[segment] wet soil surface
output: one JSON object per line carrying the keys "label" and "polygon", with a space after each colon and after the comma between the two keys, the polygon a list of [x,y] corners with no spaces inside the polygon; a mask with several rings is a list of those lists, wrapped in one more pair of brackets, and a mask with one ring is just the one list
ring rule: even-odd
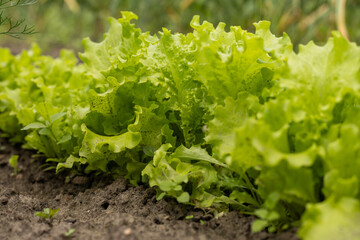
{"label": "wet soil surface", "polygon": [[[192,239],[239,239],[243,240],[248,239],[258,240],[273,239],[293,240],[297,239],[295,230],[278,234],[271,234],[264,232],[251,234],[250,227],[253,217],[231,212],[221,217],[215,218],[212,214],[204,213],[202,210],[179,204],[171,199],[156,201],[154,189],[147,188],[143,186],[133,186],[125,180],[120,178],[115,181],[103,176],[92,177],[76,176],[69,183],[65,183],[65,176],[56,175],[52,172],[44,172],[39,169],[42,162],[31,157],[33,152],[13,148],[1,139],[2,150],[0,154],[0,240],[21,239],[112,239],[159,239],[163,240]],[[41,211],[45,208],[60,209],[56,216],[52,219],[44,219],[34,215],[35,211]],[[12,154],[20,154],[19,163],[20,173],[13,175],[13,170],[7,162]],[[190,220],[185,217],[194,215]]]}

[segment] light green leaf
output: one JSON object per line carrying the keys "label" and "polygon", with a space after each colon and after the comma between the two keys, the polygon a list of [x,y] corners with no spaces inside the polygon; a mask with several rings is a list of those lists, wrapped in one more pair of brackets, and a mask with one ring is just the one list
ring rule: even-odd
{"label": "light green leaf", "polygon": [[266,220],[257,219],[252,223],[251,227],[251,231],[254,233],[259,232],[265,229],[268,225],[268,221]]}
{"label": "light green leaf", "polygon": [[72,155],[70,155],[66,160],[65,162],[61,162],[57,164],[56,171],[57,173],[64,168],[71,169],[72,169],[75,163],[82,164],[87,164],[86,159],[82,158],[79,158]]}
{"label": "light green leaf", "polygon": [[194,146],[189,149],[182,145],[177,148],[173,154],[171,154],[171,157],[175,158],[179,158],[185,160],[194,160],[203,161],[211,163],[227,168],[228,166],[225,164],[220,162],[214,158],[209,155],[206,151],[206,150],[198,146]]}
{"label": "light green leaf", "polygon": [[91,131],[84,125],[82,125],[82,129],[84,133],[84,138],[82,147],[80,150],[80,155],[85,157],[92,153],[101,152],[101,148],[104,146],[108,146],[109,151],[116,153],[122,152],[126,149],[131,149],[137,146],[141,141],[141,134],[136,132],[127,132],[118,136],[102,136],[95,133]]}
{"label": "light green leaf", "polygon": [[185,203],[189,202],[190,198],[189,194],[187,192],[183,192],[180,196],[177,197],[177,201],[180,203]]}
{"label": "light green leaf", "polygon": [[299,236],[304,239],[309,240],[328,239],[326,240],[349,239],[360,239],[360,230],[357,225],[360,221],[360,204],[358,199],[350,198],[343,198],[337,202],[332,199],[328,199],[327,201],[320,203],[307,205],[306,211],[302,217],[302,221],[303,223],[299,231]]}
{"label": "light green leaf", "polygon": [[60,112],[62,113],[57,113],[50,116],[50,122],[52,123],[66,115],[66,112]]}
{"label": "light green leaf", "polygon": [[20,170],[18,164],[19,155],[12,155],[9,160],[9,162],[10,166],[14,169],[14,173],[12,174],[17,174]]}
{"label": "light green leaf", "polygon": [[64,135],[57,143],[57,144],[61,144],[66,142],[70,140],[71,140],[72,136],[71,138],[71,135],[67,134],[68,135]]}
{"label": "light green leaf", "polygon": [[39,122],[35,122],[31,123],[21,129],[22,130],[37,129],[41,128],[45,128],[48,127],[44,124]]}

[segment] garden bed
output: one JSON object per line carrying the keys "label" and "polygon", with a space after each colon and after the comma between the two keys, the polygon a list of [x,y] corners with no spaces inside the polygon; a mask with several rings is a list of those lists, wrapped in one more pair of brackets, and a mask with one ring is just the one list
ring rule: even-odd
{"label": "garden bed", "polygon": [[[61,175],[56,175],[52,172],[46,172],[40,171],[41,161],[31,157],[33,152],[16,149],[2,140],[3,149],[0,156],[0,222],[1,226],[0,239],[114,239],[254,239],[297,239],[295,230],[278,234],[271,234],[264,232],[252,234],[250,230],[250,225],[254,217],[241,215],[233,211],[223,216],[216,218],[211,214],[206,214],[202,210],[179,204],[170,198],[156,201],[154,189],[131,185],[125,180],[121,178],[114,181],[109,177],[99,176],[84,177],[80,176],[73,177],[69,183],[65,183],[66,179]],[[36,211],[40,211],[45,208],[60,209],[56,216],[52,219],[43,219],[34,215]],[[16,175],[12,175],[14,169],[9,166],[8,161],[12,154],[20,154],[19,166],[22,171]],[[72,229],[76,229],[68,238],[64,235]]]}
{"label": "garden bed", "polygon": [[[143,32],[132,23],[138,17],[133,13],[124,11],[121,19],[110,19],[110,28],[103,41],[97,44],[88,38],[83,41],[84,52],[77,54],[82,62],[70,51],[61,51],[58,59],[44,55],[36,45],[16,56],[7,49],[0,49],[0,129],[10,142],[19,144],[25,149],[34,149],[33,153],[13,150],[6,144],[2,157],[4,174],[2,204],[4,211],[3,234],[15,239],[32,238],[59,238],[70,237],[90,239],[153,238],[279,239],[282,235],[269,235],[265,232],[282,232],[295,227],[301,239],[359,239],[358,223],[360,219],[360,165],[358,160],[360,155],[360,95],[359,64],[360,48],[335,32],[324,46],[318,46],[311,42],[295,53],[289,36],[275,37],[270,31],[270,22],[264,21],[255,24],[256,32],[250,33],[234,25],[228,32],[222,22],[216,28],[209,22],[200,23],[199,16],[195,16],[190,24],[195,31],[187,34],[173,34],[165,28],[157,36]],[[35,160],[29,156],[36,153],[39,157]],[[243,217],[240,213],[257,217]],[[44,174],[40,167],[50,171]],[[285,233],[284,239],[292,238]]]}

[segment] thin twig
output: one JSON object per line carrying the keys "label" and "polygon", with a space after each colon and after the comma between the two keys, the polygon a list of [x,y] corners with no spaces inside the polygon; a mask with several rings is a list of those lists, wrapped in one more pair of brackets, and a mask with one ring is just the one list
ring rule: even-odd
{"label": "thin twig", "polygon": [[6,9],[19,6],[28,6],[37,3],[37,0],[16,0],[18,1],[11,0],[3,1],[5,0],[0,0],[0,10]]}
{"label": "thin twig", "polygon": [[21,27],[21,26],[25,21],[25,19],[22,19],[13,21],[12,18],[8,17],[3,17],[3,12],[0,12],[0,26],[6,25],[6,29],[4,31],[0,31],[0,35],[5,35],[13,37],[19,39],[21,35],[28,35],[37,33],[35,31],[35,30],[34,26],[23,25],[25,26]]}
{"label": "thin twig", "polygon": [[13,37],[19,39],[21,35],[27,35],[34,34],[36,33],[34,27],[35,26],[24,25],[25,19],[15,20],[13,18],[6,16],[3,15],[4,11],[7,9],[14,7],[31,5],[37,2],[37,0],[0,0],[0,26],[1,28],[0,35],[5,35]]}
{"label": "thin twig", "polygon": [[349,40],[349,37],[346,25],[346,0],[338,0],[336,8],[337,8],[336,15],[336,21],[337,27],[339,31],[345,38]]}

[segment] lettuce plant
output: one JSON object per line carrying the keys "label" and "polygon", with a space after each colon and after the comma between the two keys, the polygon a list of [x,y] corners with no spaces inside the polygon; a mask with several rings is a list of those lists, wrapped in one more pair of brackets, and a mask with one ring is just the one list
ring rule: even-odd
{"label": "lettuce plant", "polygon": [[166,28],[154,36],[137,28],[132,22],[138,16],[125,11],[121,20],[110,19],[110,29],[100,44],[84,39],[84,52],[79,54],[83,63],[78,63],[72,53],[63,51],[59,59],[42,56],[36,46],[18,56],[12,56],[7,49],[1,49],[0,60],[0,129],[13,141],[24,142],[24,147],[36,149],[47,157],[49,162],[57,162],[56,171],[70,170],[79,173],[108,173],[123,176],[135,185],[142,182],[157,189],[157,200],[167,196],[200,208],[221,211],[232,209],[259,217],[253,224],[252,230],[282,231],[292,226],[300,226],[299,235],[305,239],[338,239],[341,235],[355,240],[360,234],[354,224],[359,220],[360,138],[359,112],[360,48],[335,32],[324,46],[317,46],[311,42],[295,52],[288,36],[276,37],[270,32],[270,22],[263,21],[255,24],[256,33],[250,33],[234,25],[228,32],[222,22],[215,28],[210,22],[199,23],[199,17],[195,16],[190,24],[194,31],[188,34],[172,33]]}

